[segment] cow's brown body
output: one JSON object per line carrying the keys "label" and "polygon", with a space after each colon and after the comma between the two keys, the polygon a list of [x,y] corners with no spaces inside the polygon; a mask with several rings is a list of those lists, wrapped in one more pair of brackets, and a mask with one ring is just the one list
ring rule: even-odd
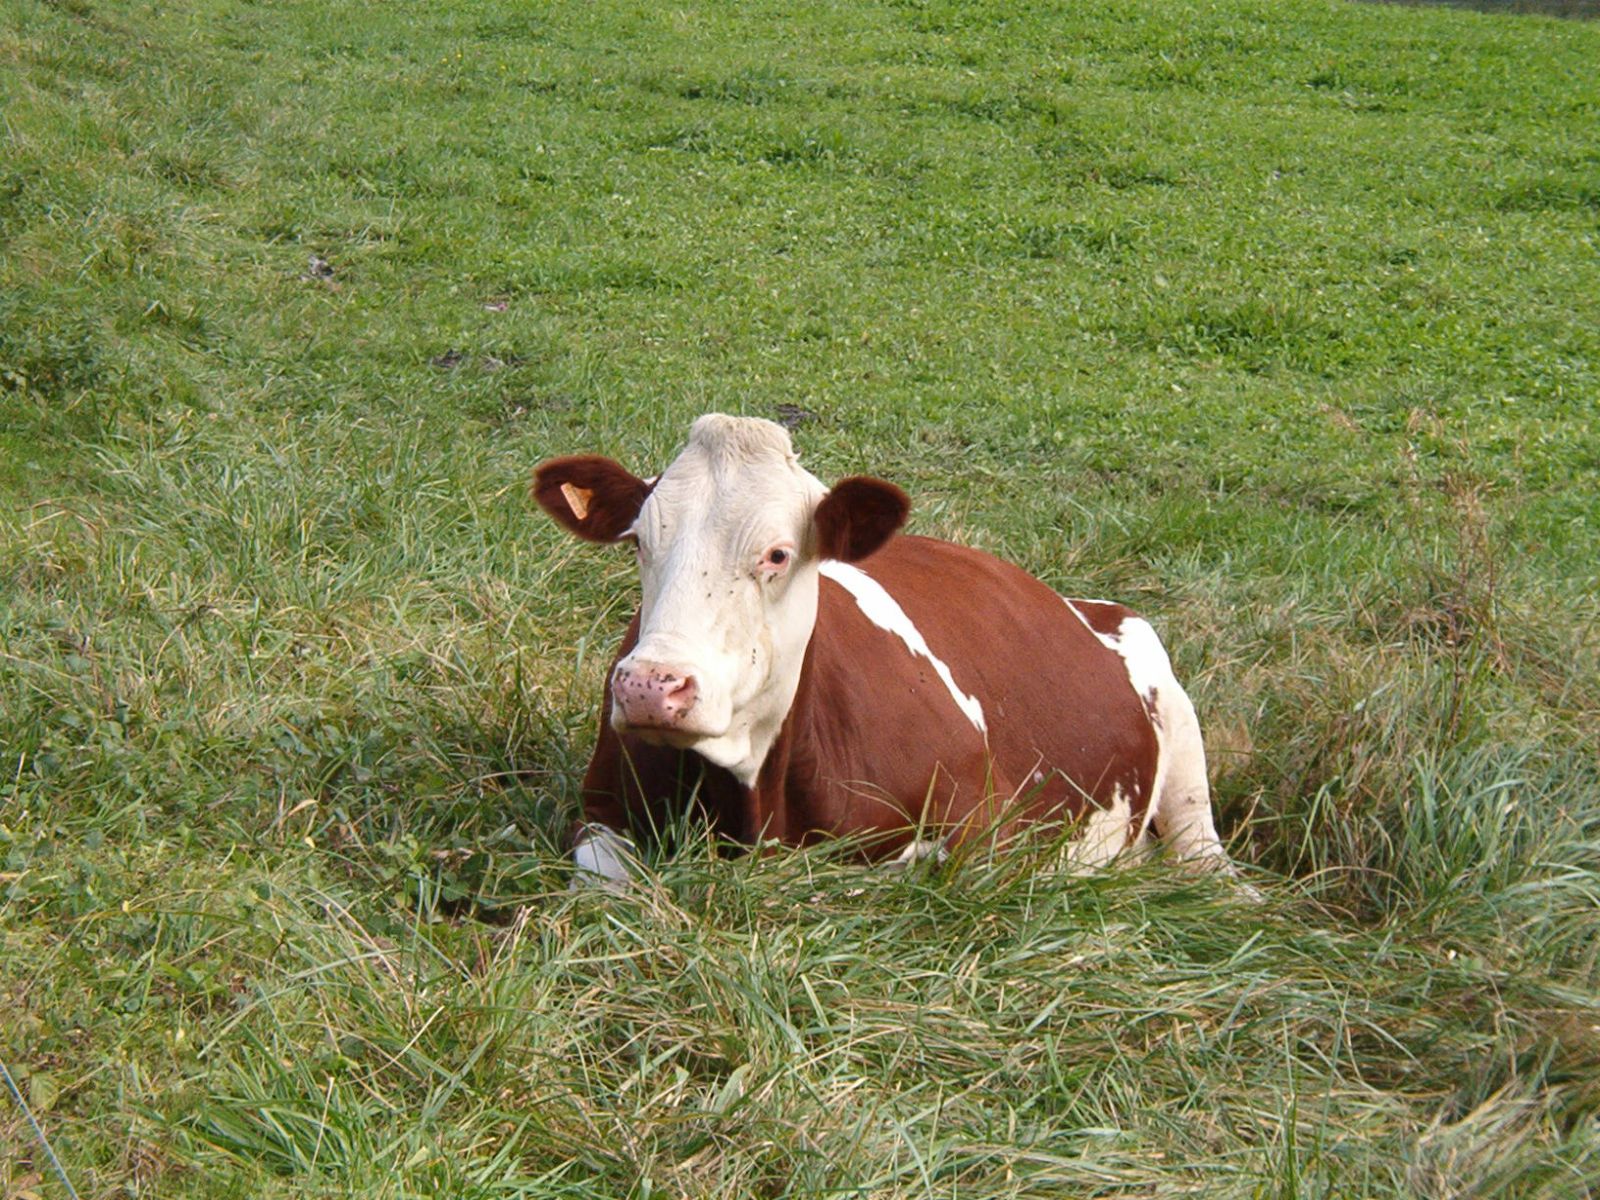
{"label": "cow's brown body", "polygon": [[[675,807],[693,793],[719,833],[745,844],[768,838],[794,846],[821,836],[859,836],[875,855],[896,853],[914,837],[962,838],[1008,828],[1019,818],[1073,817],[1123,801],[1136,838],[1155,784],[1159,746],[1149,703],[1134,691],[1126,664],[1090,627],[1113,633],[1129,612],[1112,604],[1070,605],[1020,569],[973,550],[923,537],[895,538],[857,566],[891,595],[962,689],[981,704],[985,731],[964,713],[928,658],[913,654],[897,634],[876,624],[839,582],[822,578],[817,618],[794,703],[751,788],[689,750],[653,744],[612,729],[610,684],[602,702],[599,739],[583,783],[584,821],[645,835],[668,826]],[[639,629],[636,616],[617,659],[631,652]]]}

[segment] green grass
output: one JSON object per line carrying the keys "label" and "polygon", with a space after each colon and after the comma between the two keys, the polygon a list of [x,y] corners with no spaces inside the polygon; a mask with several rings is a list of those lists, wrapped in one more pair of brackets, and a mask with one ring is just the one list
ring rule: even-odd
{"label": "green grass", "polygon": [[[1600,28],[1577,22],[1339,3],[694,5],[3,4],[0,29],[0,1050],[81,1196],[1587,1197],[1600,1191],[1600,426]],[[562,855],[604,665],[633,598],[627,558],[569,542],[530,509],[527,472],[545,455],[596,448],[653,471],[707,409],[795,417],[806,461],[824,477],[872,471],[914,493],[914,528],[1002,552],[1066,592],[1124,598],[1158,622],[1203,713],[1223,831],[1265,903],[1152,864],[1085,878],[1060,871],[1058,846],[889,876],[835,849],[720,861],[691,829],[630,896],[570,895]],[[0,1095],[0,1197],[65,1196],[16,1103]]]}

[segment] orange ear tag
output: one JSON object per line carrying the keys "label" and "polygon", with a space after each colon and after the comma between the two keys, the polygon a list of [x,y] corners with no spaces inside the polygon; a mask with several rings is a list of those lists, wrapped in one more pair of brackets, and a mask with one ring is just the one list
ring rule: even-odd
{"label": "orange ear tag", "polygon": [[586,519],[589,509],[589,502],[594,494],[592,490],[580,488],[570,483],[563,483],[560,487],[561,492],[577,520],[582,521]]}

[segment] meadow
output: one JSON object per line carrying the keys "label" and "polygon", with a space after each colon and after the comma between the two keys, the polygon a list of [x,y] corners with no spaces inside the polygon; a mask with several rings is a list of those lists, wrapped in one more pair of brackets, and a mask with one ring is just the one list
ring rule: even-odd
{"label": "meadow", "polygon": [[[327,1197],[1593,1197],[1600,1179],[1600,25],[1312,0],[1021,5],[935,0],[574,5],[0,0],[0,1064],[0,1197]],[[1128,601],[1161,629],[1207,727],[1220,828],[1262,902],[1157,862],[1080,876],[1051,843],[888,875],[838,849],[727,858],[693,831],[625,897],[569,892],[564,850],[604,667],[634,598],[630,556],[568,541],[530,505],[529,470],[547,455],[597,449],[653,474],[708,410],[783,418],[816,474],[881,474],[913,494],[912,528],[1000,552],[1067,593]]]}

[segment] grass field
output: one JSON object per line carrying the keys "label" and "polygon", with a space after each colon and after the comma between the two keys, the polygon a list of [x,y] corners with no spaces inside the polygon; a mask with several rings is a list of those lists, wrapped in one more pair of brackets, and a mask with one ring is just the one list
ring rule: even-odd
{"label": "grass field", "polygon": [[[80,1197],[1590,1197],[1600,1177],[1600,25],[1303,0],[1142,3],[359,4],[0,0],[0,1054]],[[880,473],[914,494],[913,528],[996,550],[1067,592],[1130,601],[1161,627],[1208,727],[1220,825],[1263,904],[1155,864],[1083,878],[1058,871],[1059,847],[889,876],[835,851],[723,860],[695,838],[625,898],[568,893],[563,851],[604,664],[633,598],[628,557],[570,543],[530,508],[528,470],[547,454],[597,449],[653,473],[703,410],[786,417],[817,474]],[[66,1196],[17,1099],[0,1090],[0,1197]]]}

